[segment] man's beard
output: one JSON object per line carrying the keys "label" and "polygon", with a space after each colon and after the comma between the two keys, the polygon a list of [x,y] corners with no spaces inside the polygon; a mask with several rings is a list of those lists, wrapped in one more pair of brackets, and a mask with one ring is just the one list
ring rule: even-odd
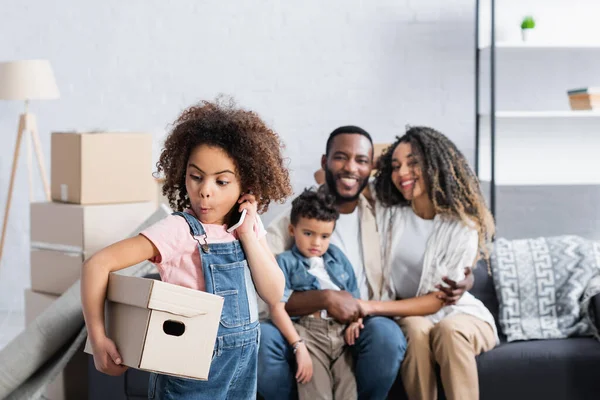
{"label": "man's beard", "polygon": [[356,194],[352,196],[344,196],[339,193],[337,188],[336,179],[331,171],[325,168],[325,178],[326,184],[330,193],[334,195],[337,203],[343,203],[355,201],[360,197],[360,195],[368,184],[368,178],[363,180],[362,183],[359,179],[359,186]]}

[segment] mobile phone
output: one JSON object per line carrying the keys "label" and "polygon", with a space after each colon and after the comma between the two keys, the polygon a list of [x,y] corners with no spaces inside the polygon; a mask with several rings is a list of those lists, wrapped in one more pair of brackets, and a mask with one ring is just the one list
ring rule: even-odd
{"label": "mobile phone", "polygon": [[236,208],[232,214],[231,219],[232,222],[238,220],[235,224],[230,226],[227,230],[228,233],[232,233],[232,232],[243,224],[247,211],[246,209],[243,209],[241,213],[237,210],[237,206]]}

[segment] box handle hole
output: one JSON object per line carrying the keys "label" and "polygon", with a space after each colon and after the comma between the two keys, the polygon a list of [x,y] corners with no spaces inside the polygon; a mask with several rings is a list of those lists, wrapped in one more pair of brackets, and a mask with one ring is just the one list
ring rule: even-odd
{"label": "box handle hole", "polygon": [[183,335],[185,331],[185,326],[182,322],[170,320],[168,320],[163,323],[163,330],[167,335],[176,336],[178,337]]}

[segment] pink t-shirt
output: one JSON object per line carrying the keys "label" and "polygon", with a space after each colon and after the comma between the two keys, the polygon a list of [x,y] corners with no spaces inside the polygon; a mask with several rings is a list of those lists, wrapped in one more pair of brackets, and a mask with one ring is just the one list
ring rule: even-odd
{"label": "pink t-shirt", "polygon": [[[205,283],[198,246],[198,242],[204,244],[204,236],[196,236],[197,241],[192,237],[188,223],[182,216],[170,215],[140,233],[153,243],[161,255],[150,260],[157,266],[162,281],[198,290],[205,291]],[[238,240],[236,232],[230,233],[226,231],[227,225],[202,224],[207,236],[207,243],[220,243]],[[254,229],[259,239],[266,235],[266,231],[259,216],[257,215]],[[189,214],[194,215],[191,210],[186,210]]]}

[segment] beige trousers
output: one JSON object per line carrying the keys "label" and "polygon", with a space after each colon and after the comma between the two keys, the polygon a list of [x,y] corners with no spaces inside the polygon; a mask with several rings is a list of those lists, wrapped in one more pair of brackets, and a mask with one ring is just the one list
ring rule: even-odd
{"label": "beige trousers", "polygon": [[401,375],[404,387],[410,400],[437,400],[437,385],[435,371],[435,363],[440,364],[441,378],[446,397],[450,400],[479,400],[478,376],[475,356],[491,349],[496,345],[496,339],[492,327],[487,323],[473,316],[465,314],[455,314],[444,319],[435,325],[425,317],[408,317],[400,319],[399,323],[406,337],[408,345],[404,360],[401,366]]}
{"label": "beige trousers", "polygon": [[313,365],[313,375],[310,382],[298,385],[299,400],[335,399],[340,400],[351,400],[357,398],[357,392],[355,378],[352,366],[352,356],[345,343],[343,334],[345,326],[332,320],[304,317],[294,324],[299,334],[303,338],[310,353]]}

